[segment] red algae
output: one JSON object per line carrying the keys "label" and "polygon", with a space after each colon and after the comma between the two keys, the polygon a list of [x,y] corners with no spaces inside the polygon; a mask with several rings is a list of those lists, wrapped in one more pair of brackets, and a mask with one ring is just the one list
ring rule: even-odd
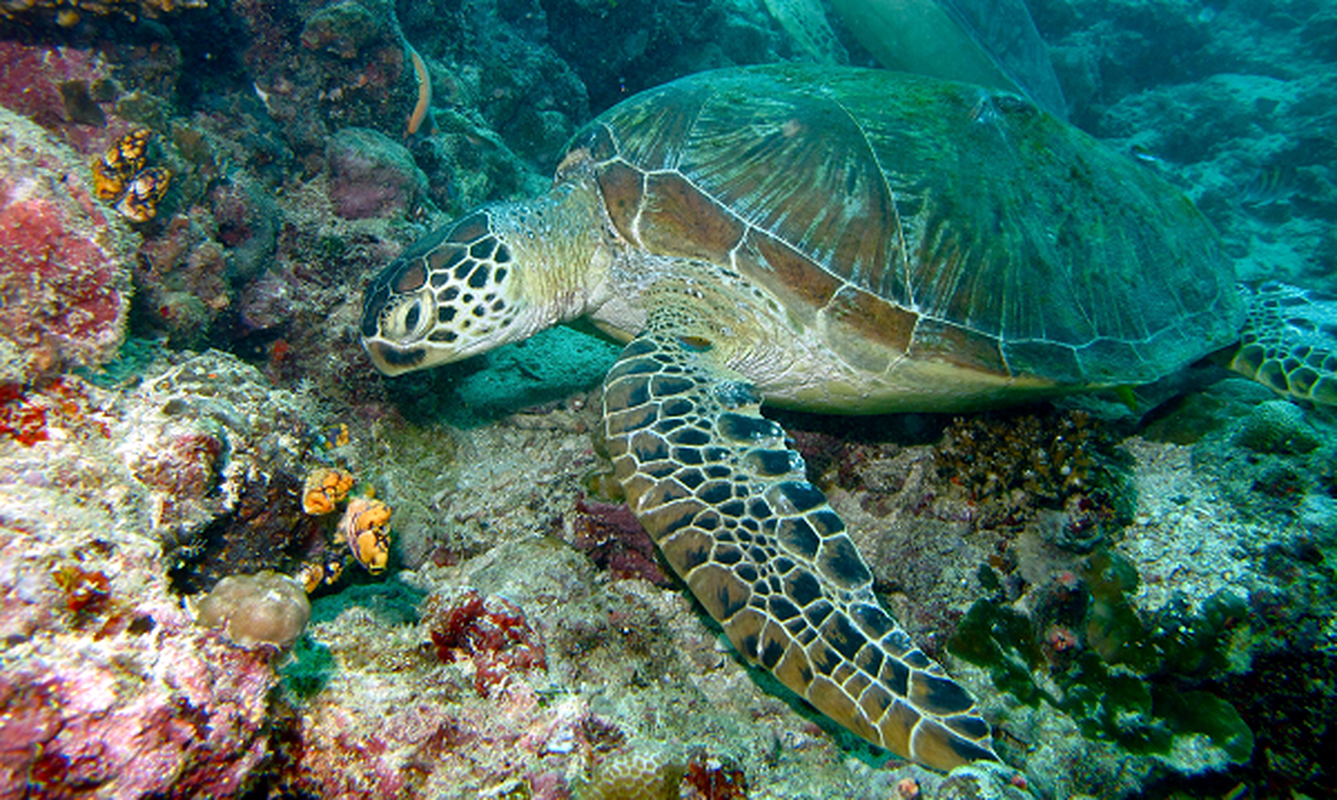
{"label": "red algae", "polygon": [[501,597],[491,596],[485,599],[476,591],[468,590],[451,598],[433,594],[425,603],[423,616],[429,620],[431,640],[441,661],[451,663],[461,658],[471,659],[475,666],[474,686],[480,696],[487,697],[498,687],[505,684],[512,671],[547,670],[544,646],[517,606]]}

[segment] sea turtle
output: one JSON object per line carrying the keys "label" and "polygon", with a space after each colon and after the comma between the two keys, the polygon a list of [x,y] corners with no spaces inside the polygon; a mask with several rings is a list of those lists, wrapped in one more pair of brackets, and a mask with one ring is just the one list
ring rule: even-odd
{"label": "sea turtle", "polygon": [[[369,283],[360,332],[375,367],[390,375],[461,359],[583,314],[628,343],[605,380],[605,441],[631,507],[672,566],[746,659],[760,665],[831,718],[876,744],[938,770],[993,756],[990,731],[971,696],[915,645],[875,598],[869,570],[779,425],[760,416],[761,403],[839,413],[975,408],[1104,385],[1149,382],[1238,337],[1245,307],[1212,229],[1191,202],[1153,173],[1013,94],[971,85],[884,71],[781,65],[700,73],[633,97],[600,116],[573,139],[551,191],[533,201],[485,206],[417,242]],[[1321,380],[1333,394],[1335,358]]]}

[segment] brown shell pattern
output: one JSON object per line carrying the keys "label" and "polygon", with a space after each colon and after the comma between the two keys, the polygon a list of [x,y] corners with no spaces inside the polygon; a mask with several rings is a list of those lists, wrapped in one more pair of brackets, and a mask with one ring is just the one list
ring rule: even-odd
{"label": "brown shell pattern", "polygon": [[654,252],[734,263],[736,268],[789,302],[794,313],[835,305],[867,335],[909,348],[910,354],[1008,374],[1031,374],[1065,383],[1129,383],[1153,380],[1237,335],[1242,312],[1231,267],[1208,223],[1183,195],[1148,169],[1015,96],[995,91],[875,70],[845,70],[815,77],[811,67],[781,67],[694,75],[617,105],[578,136],[564,166],[592,160],[610,215],[623,237]]}

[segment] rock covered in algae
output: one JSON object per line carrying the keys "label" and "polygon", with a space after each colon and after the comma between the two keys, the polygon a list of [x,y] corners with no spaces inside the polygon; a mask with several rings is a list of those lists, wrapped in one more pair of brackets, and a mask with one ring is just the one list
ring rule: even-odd
{"label": "rock covered in algae", "polygon": [[1320,435],[1307,418],[1304,409],[1287,400],[1270,400],[1256,406],[1250,414],[1241,421],[1232,438],[1233,443],[1257,453],[1304,455],[1314,450],[1321,445]]}
{"label": "rock covered in algae", "polygon": [[322,417],[310,399],[275,388],[258,369],[225,352],[213,351],[177,358],[159,367],[126,396],[110,426],[121,458],[144,492],[150,530],[169,550],[179,588],[190,594],[206,590],[227,574],[274,569],[292,572],[319,540],[319,521],[303,513],[301,492],[306,475],[312,470]]}
{"label": "rock covered in algae", "polygon": [[427,177],[416,165],[408,149],[378,131],[364,128],[343,128],[331,136],[326,146],[325,155],[330,167],[330,193],[337,214],[346,219],[360,219],[410,213],[427,189]]}
{"label": "rock covered in algae", "polygon": [[130,268],[137,239],[116,215],[104,207],[90,194],[85,160],[29,121],[0,106],[0,298],[0,383],[23,383],[55,375],[73,366],[96,367],[114,357],[123,339],[131,299]]}
{"label": "rock covered in algae", "polygon": [[0,685],[0,797],[58,797],[76,785],[93,797],[191,796],[235,797],[251,786],[269,752],[268,697],[277,680],[265,652],[236,649],[216,633],[195,627],[170,588],[159,542],[148,534],[145,490],[121,462],[106,431],[117,413],[117,400],[110,394],[67,378],[72,389],[63,406],[46,418],[46,437],[26,444],[0,436],[0,637],[4,642]]}

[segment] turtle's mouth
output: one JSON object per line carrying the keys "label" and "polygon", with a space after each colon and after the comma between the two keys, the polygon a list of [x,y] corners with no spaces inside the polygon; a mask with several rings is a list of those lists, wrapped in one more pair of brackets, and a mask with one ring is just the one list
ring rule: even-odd
{"label": "turtle's mouth", "polygon": [[381,339],[363,340],[364,347],[377,370],[388,376],[396,376],[420,368],[423,364],[427,353],[426,348],[420,345],[398,345]]}

